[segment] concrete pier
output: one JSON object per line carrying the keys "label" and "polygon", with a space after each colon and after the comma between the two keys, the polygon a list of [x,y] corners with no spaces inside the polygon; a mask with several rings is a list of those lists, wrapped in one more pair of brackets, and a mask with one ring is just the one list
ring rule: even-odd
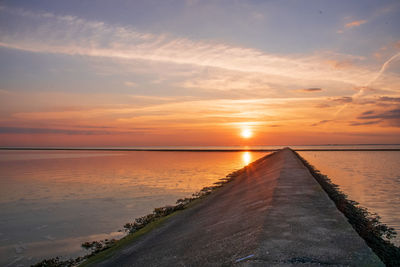
{"label": "concrete pier", "polygon": [[115,253],[109,258],[95,266],[227,266],[231,265],[246,266],[316,266],[320,265],[341,266],[385,266],[354,230],[328,197],[303,164],[291,150],[283,149],[248,166],[247,171],[236,178],[195,205],[170,218],[158,228],[143,236],[125,248]]}

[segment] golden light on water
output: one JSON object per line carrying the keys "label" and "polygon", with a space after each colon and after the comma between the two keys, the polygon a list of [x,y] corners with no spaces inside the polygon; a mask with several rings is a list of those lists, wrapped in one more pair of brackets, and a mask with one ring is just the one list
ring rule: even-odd
{"label": "golden light on water", "polygon": [[242,128],[241,135],[242,137],[247,139],[252,137],[253,135],[252,131],[248,128],[244,128],[243,130]]}
{"label": "golden light on water", "polygon": [[252,156],[251,158],[251,153],[249,152],[243,152],[242,156],[242,160],[245,165],[247,165],[251,162]]}

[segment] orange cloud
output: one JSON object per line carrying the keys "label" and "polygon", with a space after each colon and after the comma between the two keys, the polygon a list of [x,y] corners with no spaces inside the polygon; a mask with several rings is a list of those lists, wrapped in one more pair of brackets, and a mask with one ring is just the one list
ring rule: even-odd
{"label": "orange cloud", "polygon": [[350,28],[357,27],[363,24],[367,23],[367,20],[356,20],[358,21],[353,21],[346,24],[345,25],[346,28]]}
{"label": "orange cloud", "polygon": [[331,66],[335,69],[341,69],[348,68],[353,66],[352,62],[349,60],[337,60],[329,59],[331,60],[326,60],[326,63]]}

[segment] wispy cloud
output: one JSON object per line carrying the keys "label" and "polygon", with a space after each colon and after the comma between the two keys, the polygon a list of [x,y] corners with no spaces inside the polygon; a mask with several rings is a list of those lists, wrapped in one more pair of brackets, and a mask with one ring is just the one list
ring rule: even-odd
{"label": "wispy cloud", "polygon": [[[338,34],[342,34],[346,32],[346,31],[356,27],[358,27],[368,22],[368,21],[363,19],[361,20],[356,20],[349,22],[345,23],[342,29],[339,29],[335,32]],[[348,19],[350,18],[346,18],[346,20]]]}
{"label": "wispy cloud", "polygon": [[264,98],[250,99],[229,99],[183,100],[159,99],[150,97],[150,102],[145,106],[125,106],[117,105],[101,108],[97,107],[87,108],[84,111],[80,110],[61,110],[57,111],[53,110],[41,111],[17,112],[12,114],[13,123],[34,125],[40,123],[44,125],[53,125],[58,124],[71,125],[75,125],[77,121],[85,125],[97,125],[101,122],[113,127],[114,128],[109,130],[125,129],[127,125],[138,125],[138,127],[144,127],[154,129],[176,128],[185,127],[197,128],[207,126],[235,125],[239,123],[248,123],[252,122],[258,125],[268,125],[275,120],[280,122],[290,120],[295,121],[302,116],[301,112],[293,113],[293,107],[304,107],[304,104],[317,99],[311,98],[295,98],[289,99],[285,98],[279,99]]}
{"label": "wispy cloud", "polygon": [[350,126],[358,126],[373,125],[379,124],[382,121],[380,120],[376,120],[374,121],[370,121],[364,122],[366,121],[362,122],[358,121],[357,123],[357,121],[349,123]]}
{"label": "wispy cloud", "polygon": [[327,80],[357,84],[371,76],[371,72],[366,69],[350,66],[352,69],[332,69],[331,65],[326,63],[326,58],[317,55],[309,56],[285,56],[266,53],[255,49],[208,41],[194,41],[184,38],[174,38],[164,34],[158,35],[143,33],[131,28],[112,25],[97,21],[89,21],[73,16],[59,16],[49,13],[34,13],[27,11],[5,8],[0,12],[8,12],[16,20],[20,19],[15,27],[5,27],[1,28],[0,46],[28,51],[44,53],[55,53],[71,55],[81,55],[94,57],[113,58],[124,60],[142,60],[164,62],[172,64],[185,64],[200,67],[211,67],[247,73],[256,73],[284,78],[299,79],[304,81]]}
{"label": "wispy cloud", "polygon": [[367,20],[355,20],[357,21],[353,21],[345,24],[345,28],[350,28],[357,27],[363,24],[367,23]]}
{"label": "wispy cloud", "polygon": [[331,100],[334,101],[334,102],[342,104],[349,103],[353,102],[353,98],[351,97],[350,97],[344,96],[346,97],[335,98]]}
{"label": "wispy cloud", "polygon": [[9,91],[0,89],[0,94],[7,95],[8,95],[12,93]]}
{"label": "wispy cloud", "polygon": [[361,114],[363,116],[370,115],[375,113],[375,111],[371,110],[367,111],[366,111]]}
{"label": "wispy cloud", "polygon": [[[126,134],[135,132],[136,131],[131,130],[128,132],[113,131],[97,130],[79,130],[69,129],[47,128],[37,128],[15,127],[0,127],[0,134],[53,134],[76,135],[99,135],[122,134]],[[138,129],[137,131],[143,132],[143,129]]]}
{"label": "wispy cloud", "polygon": [[374,120],[387,121],[390,126],[400,126],[400,109],[396,108],[398,109],[392,109],[384,111],[371,111],[365,112],[358,117],[358,119],[365,120]]}
{"label": "wispy cloud", "polygon": [[293,91],[300,92],[310,93],[315,92],[321,92],[322,90],[322,88],[320,88],[314,87],[316,88],[311,88],[297,89]]}
{"label": "wispy cloud", "polygon": [[347,59],[348,60],[344,60],[330,59],[325,62],[330,65],[335,69],[347,69],[353,65],[351,60]]}
{"label": "wispy cloud", "polygon": [[381,101],[388,102],[400,102],[400,97],[395,97],[381,96],[383,97],[379,97],[380,102]]}
{"label": "wispy cloud", "polygon": [[[381,68],[371,76],[373,78],[369,78],[367,83],[362,86],[354,88],[358,91],[357,92],[353,94],[351,98],[354,100],[359,98],[363,96],[367,91],[375,91],[370,89],[371,86],[380,82],[385,75],[386,70],[390,67],[389,66],[400,59],[400,53],[396,53],[396,54],[392,56],[382,64]],[[400,80],[398,79],[398,75],[394,75],[397,76],[389,82],[383,83],[385,84],[380,83],[380,85],[384,90],[389,91],[396,92],[394,93],[398,94],[398,90],[395,88],[391,88],[400,84]],[[348,103],[344,103],[344,105],[337,111],[335,117],[347,107]],[[386,75],[390,77],[392,75]],[[389,88],[388,86],[387,84],[389,84]]]}
{"label": "wispy cloud", "polygon": [[124,84],[125,86],[129,87],[133,87],[137,86],[137,84],[133,82],[129,81],[125,81]]}
{"label": "wispy cloud", "polygon": [[400,120],[400,109],[391,109],[393,110],[389,110],[382,112],[373,112],[375,111],[364,112],[360,117],[359,115],[359,119],[395,119]]}
{"label": "wispy cloud", "polygon": [[319,126],[327,123],[333,121],[331,120],[322,120],[316,123],[311,124],[311,126]]}

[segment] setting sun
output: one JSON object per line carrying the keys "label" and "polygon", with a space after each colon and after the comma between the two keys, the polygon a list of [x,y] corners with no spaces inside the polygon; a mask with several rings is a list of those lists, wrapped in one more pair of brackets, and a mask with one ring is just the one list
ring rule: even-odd
{"label": "setting sun", "polygon": [[242,137],[247,139],[252,137],[253,135],[252,131],[249,129],[244,129],[241,131],[241,135]]}

